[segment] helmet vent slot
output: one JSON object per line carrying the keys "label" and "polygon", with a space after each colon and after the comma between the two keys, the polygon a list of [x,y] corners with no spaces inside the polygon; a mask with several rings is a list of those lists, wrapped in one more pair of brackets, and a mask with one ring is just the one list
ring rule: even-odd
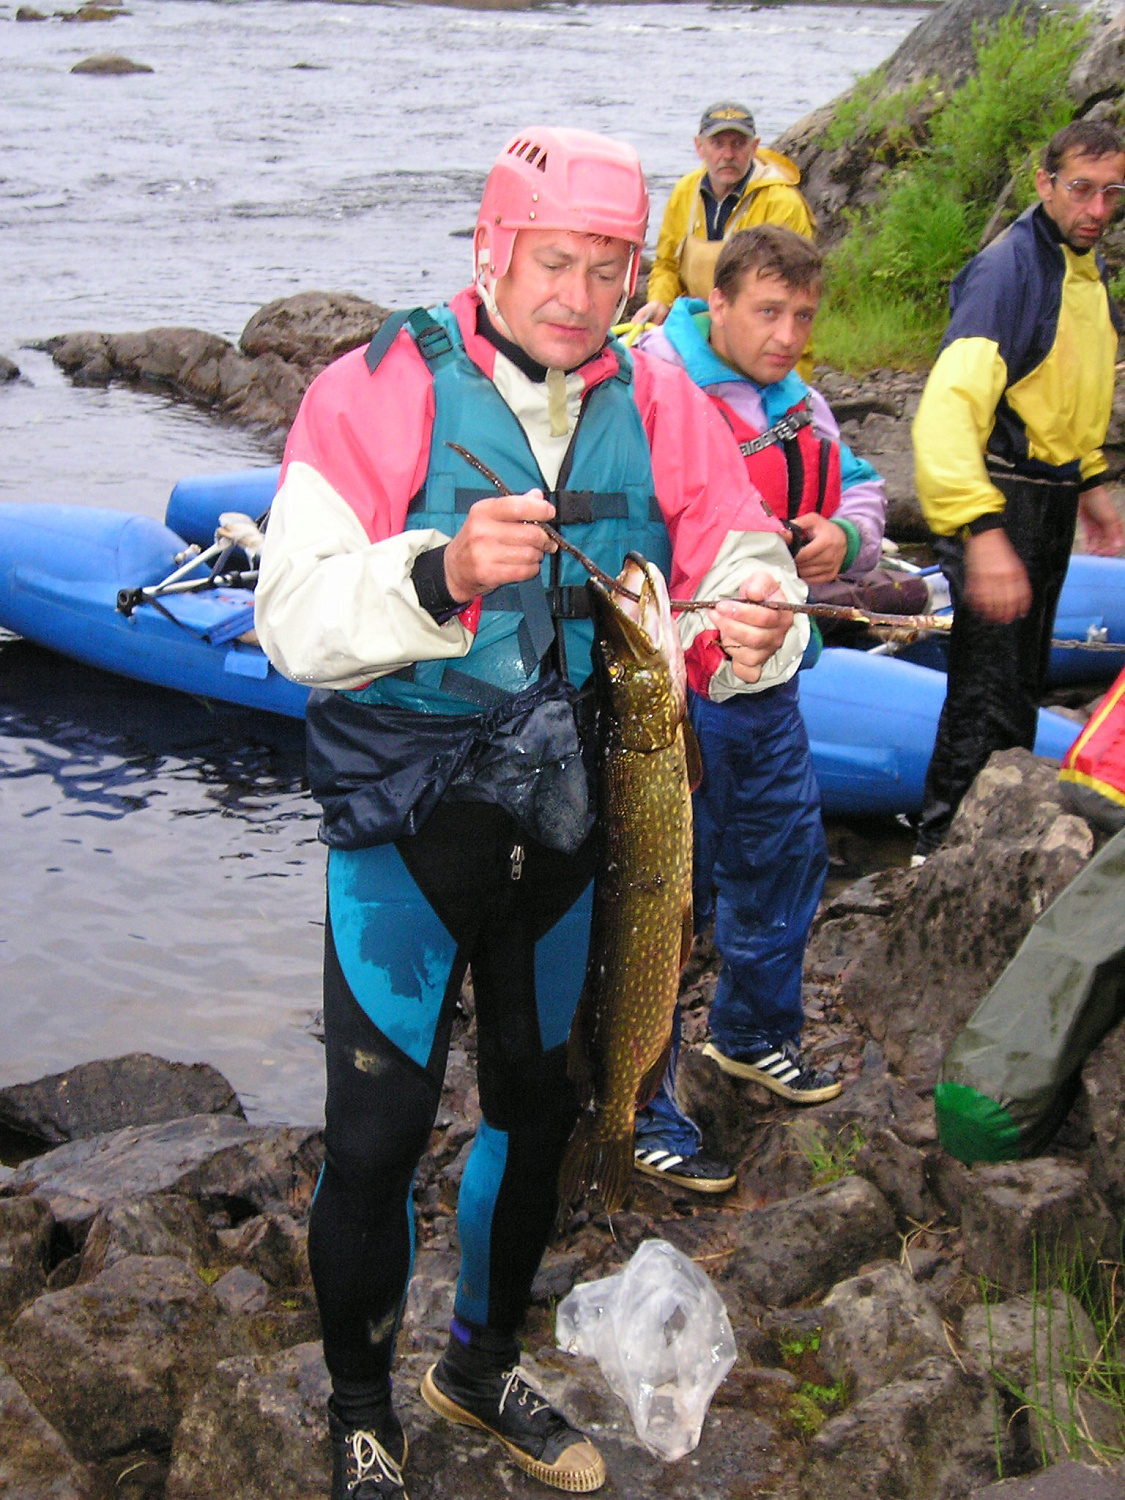
{"label": "helmet vent slot", "polygon": [[525,161],[528,166],[534,167],[541,172],[546,172],[548,150],[532,140],[517,139],[510,147],[508,154],[513,155]]}

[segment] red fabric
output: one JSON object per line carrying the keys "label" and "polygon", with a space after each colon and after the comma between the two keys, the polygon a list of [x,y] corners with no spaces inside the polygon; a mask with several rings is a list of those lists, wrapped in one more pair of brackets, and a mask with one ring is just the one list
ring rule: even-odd
{"label": "red fabric", "polygon": [[[829,443],[829,463],[823,504],[818,504],[822,441],[811,423],[797,430],[796,439],[802,460],[803,490],[797,516],[818,512],[828,518],[838,509],[842,496],[839,443]],[[788,514],[789,477],[787,460],[783,444],[776,442],[756,453],[742,455],[751,481],[763,496],[772,497],[772,511],[784,519]],[[739,444],[751,442],[761,435],[728,403],[717,396],[711,396],[723,414]],[[801,411],[803,402],[791,408],[789,415]]]}
{"label": "red fabric", "polygon": [[688,685],[701,696],[709,696],[710,681],[715,674],[729,659],[719,644],[719,632],[715,629],[699,632],[685,653]]}
{"label": "red fabric", "polygon": [[1118,677],[1098,708],[1063,759],[1059,779],[1085,786],[1107,798],[1116,805],[1125,805],[1125,670]]}

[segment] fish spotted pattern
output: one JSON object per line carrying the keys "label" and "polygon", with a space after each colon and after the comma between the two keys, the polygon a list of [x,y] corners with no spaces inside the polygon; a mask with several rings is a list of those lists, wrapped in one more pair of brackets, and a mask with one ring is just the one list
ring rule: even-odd
{"label": "fish spotted pattern", "polygon": [[698,752],[686,715],[686,677],[682,649],[670,609],[666,584],[658,569],[631,553],[617,581],[639,601],[635,603],[591,578],[589,583],[595,627],[594,663],[599,697],[599,825],[603,846],[595,879],[590,947],[584,986],[570,1034],[568,1067],[578,1092],[581,1114],[560,1168],[559,1193],[563,1207],[596,1189],[609,1212],[621,1207],[632,1175],[634,1114],[658,1089],[667,1063],[680,973],[691,944],[692,784],[698,781]]}

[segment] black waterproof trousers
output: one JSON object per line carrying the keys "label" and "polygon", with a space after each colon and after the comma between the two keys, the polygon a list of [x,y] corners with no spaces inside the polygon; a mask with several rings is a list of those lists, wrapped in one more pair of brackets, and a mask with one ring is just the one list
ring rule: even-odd
{"label": "black waterproof trousers", "polygon": [[934,549],[950,584],[955,617],[950,637],[947,694],[926,779],[916,852],[926,856],[942,842],[962,798],[993,752],[1018,747],[1032,749],[1036,737],[1038,709],[1044,690],[1056,610],[1073,543],[1077,516],[1078,491],[1075,485],[1055,485],[989,474],[1006,499],[1004,531],[1028,573],[1033,601],[1026,616],[1007,625],[994,625],[975,615],[964,601],[965,579],[964,545],[959,537],[939,538]]}

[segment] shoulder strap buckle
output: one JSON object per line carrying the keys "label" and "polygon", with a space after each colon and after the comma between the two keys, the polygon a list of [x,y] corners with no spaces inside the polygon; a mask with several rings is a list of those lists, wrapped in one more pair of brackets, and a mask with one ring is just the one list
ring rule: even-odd
{"label": "shoulder strap buckle", "polygon": [[453,350],[453,343],[446,329],[424,309],[419,308],[412,311],[407,319],[411,331],[420,352],[428,364],[434,365]]}

